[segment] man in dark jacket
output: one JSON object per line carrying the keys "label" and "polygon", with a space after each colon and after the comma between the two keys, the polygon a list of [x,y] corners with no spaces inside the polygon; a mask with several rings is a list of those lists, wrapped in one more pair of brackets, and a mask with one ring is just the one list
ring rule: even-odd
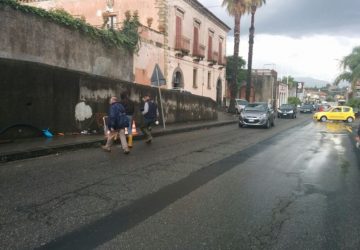
{"label": "man in dark jacket", "polygon": [[144,116],[143,123],[141,129],[145,136],[145,140],[147,143],[151,143],[152,139],[151,130],[151,126],[154,125],[158,118],[159,114],[158,109],[156,103],[152,100],[151,99],[150,94],[146,94],[143,98],[144,104],[144,106],[142,110],[143,118]]}
{"label": "man in dark jacket", "polygon": [[[127,143],[125,133],[125,129],[128,125],[128,121],[127,117],[125,113],[125,110],[122,104],[117,101],[119,100],[115,97],[111,97],[110,100],[110,108],[108,118],[108,125],[109,133],[107,137],[107,141],[105,146],[101,146],[105,151],[110,152],[114,140],[117,136],[119,133],[121,144],[125,154],[127,154],[130,152]],[[121,117],[126,118],[124,123],[124,121]]]}

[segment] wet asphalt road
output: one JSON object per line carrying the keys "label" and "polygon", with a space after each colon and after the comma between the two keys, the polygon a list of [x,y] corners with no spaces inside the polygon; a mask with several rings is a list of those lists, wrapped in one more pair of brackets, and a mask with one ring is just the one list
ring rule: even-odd
{"label": "wet asphalt road", "polygon": [[51,156],[0,165],[0,241],[3,249],[157,249],[360,249],[360,200],[359,151],[355,149],[350,127],[343,123],[316,123],[311,121],[310,116],[302,115],[296,120],[276,120],[277,126],[269,130],[253,128],[238,129],[235,125],[156,138],[151,146],[138,142],[129,157],[118,153],[120,149],[116,148],[109,155],[97,149],[86,149],[55,156]]}

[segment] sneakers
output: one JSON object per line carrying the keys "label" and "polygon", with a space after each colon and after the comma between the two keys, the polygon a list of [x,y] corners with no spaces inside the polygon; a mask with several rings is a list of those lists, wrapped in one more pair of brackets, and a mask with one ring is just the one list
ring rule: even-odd
{"label": "sneakers", "polygon": [[124,150],[124,154],[129,154],[130,152],[130,150]]}
{"label": "sneakers", "polygon": [[106,146],[101,146],[102,149],[107,152],[111,152],[111,148]]}
{"label": "sneakers", "polygon": [[146,144],[147,142],[149,145],[152,141],[152,137],[151,136],[145,139]]}

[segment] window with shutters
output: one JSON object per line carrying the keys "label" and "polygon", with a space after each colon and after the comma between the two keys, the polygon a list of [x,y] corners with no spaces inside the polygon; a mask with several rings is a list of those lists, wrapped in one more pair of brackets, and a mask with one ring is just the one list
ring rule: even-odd
{"label": "window with shutters", "polygon": [[208,61],[212,61],[213,59],[213,41],[214,31],[210,30],[209,29],[208,42]]}
{"label": "window with shutters", "polygon": [[194,20],[193,37],[193,54],[194,56],[198,56],[199,52],[199,37],[200,21],[196,19]]}
{"label": "window with shutters", "polygon": [[220,65],[224,65],[224,61],[225,61],[223,57],[223,50],[222,52],[223,44],[223,40],[225,40],[221,37],[219,37],[219,43],[218,54],[218,58],[219,56],[218,62]]}
{"label": "window with shutters", "polygon": [[175,44],[175,49],[181,49],[182,45],[181,47],[182,35],[182,18],[180,16],[176,16],[176,32],[175,36],[176,34],[175,41],[176,41]]}

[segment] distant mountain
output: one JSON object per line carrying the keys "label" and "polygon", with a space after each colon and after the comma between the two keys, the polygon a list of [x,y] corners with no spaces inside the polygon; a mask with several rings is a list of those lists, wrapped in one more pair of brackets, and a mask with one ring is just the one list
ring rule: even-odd
{"label": "distant mountain", "polygon": [[332,84],[329,82],[325,81],[309,77],[294,77],[295,81],[302,82],[304,82],[304,86],[309,88],[310,87],[317,87],[319,88],[324,87],[328,84]]}

